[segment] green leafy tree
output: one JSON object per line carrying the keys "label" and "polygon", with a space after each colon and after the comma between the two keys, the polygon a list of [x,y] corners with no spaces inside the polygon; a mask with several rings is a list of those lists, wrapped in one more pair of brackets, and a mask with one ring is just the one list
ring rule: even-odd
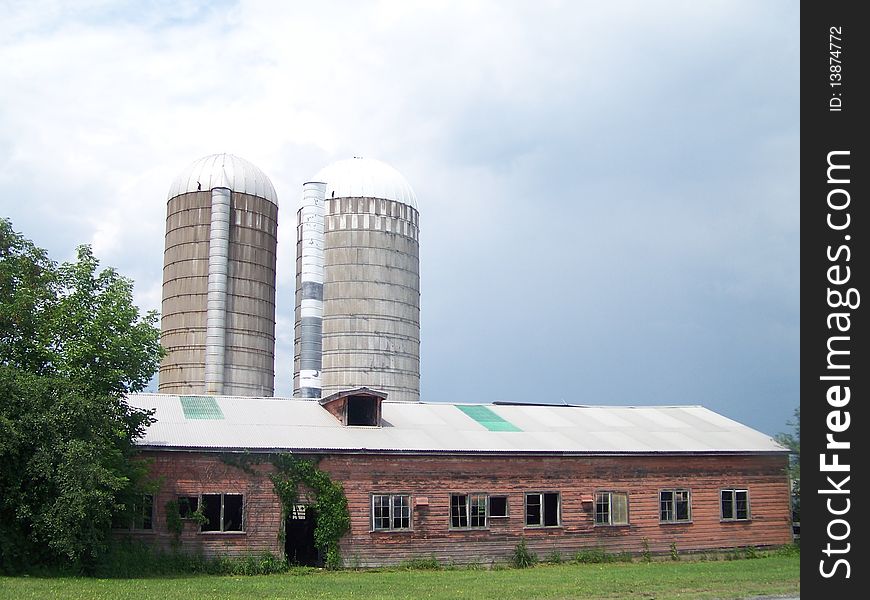
{"label": "green leafy tree", "polygon": [[99,265],[88,246],[78,248],[76,261],[57,266],[44,251],[13,230],[10,222],[0,218],[0,571],[13,571],[33,564],[71,564],[87,567],[104,551],[113,518],[131,511],[143,492],[145,466],[132,458],[136,452],[134,442],[152,421],[150,414],[130,408],[123,399],[127,393],[142,391],[157,368],[162,354],[154,311],[142,316],[132,301],[132,282],[110,269],[98,270]]}
{"label": "green leafy tree", "polygon": [[780,433],[775,436],[776,441],[790,450],[789,474],[792,484],[792,498],[793,520],[800,523],[800,408],[795,408],[793,420],[790,420],[786,423],[793,428],[793,433]]}

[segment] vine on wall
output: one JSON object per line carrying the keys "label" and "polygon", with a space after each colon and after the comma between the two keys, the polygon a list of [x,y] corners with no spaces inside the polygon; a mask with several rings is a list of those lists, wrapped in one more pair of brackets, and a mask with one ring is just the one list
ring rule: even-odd
{"label": "vine on wall", "polygon": [[328,474],[318,468],[314,462],[288,454],[276,454],[271,458],[277,472],[269,474],[282,505],[282,522],[285,522],[299,499],[299,483],[306,485],[316,496],[314,507],[317,517],[314,533],[315,545],[325,558],[325,566],[329,569],[341,568],[340,539],[350,528],[350,519],[346,496],[340,483],[332,481]]}
{"label": "vine on wall", "polygon": [[280,536],[283,542],[284,531],[283,526],[299,499],[299,489],[300,483],[310,489],[315,495],[314,507],[317,517],[314,533],[315,545],[324,558],[325,566],[329,569],[341,568],[342,562],[339,543],[342,536],[350,530],[350,518],[346,496],[340,483],[332,481],[328,474],[317,467],[318,462],[283,453],[265,455],[254,455],[247,453],[225,453],[220,456],[224,463],[238,468],[251,475],[259,474],[251,465],[261,463],[268,459],[275,468],[275,472],[269,475],[282,506],[282,527]]}

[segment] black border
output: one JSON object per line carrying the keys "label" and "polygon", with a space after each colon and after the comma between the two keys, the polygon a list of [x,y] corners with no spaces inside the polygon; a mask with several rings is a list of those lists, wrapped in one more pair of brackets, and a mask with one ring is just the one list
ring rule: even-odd
{"label": "black border", "polygon": [[[801,8],[801,402],[802,467],[801,472],[801,587],[804,598],[865,598],[867,593],[866,539],[866,497],[856,489],[869,483],[866,465],[859,457],[868,453],[862,434],[868,427],[866,409],[869,373],[867,358],[868,333],[866,313],[870,308],[870,288],[866,286],[868,268],[867,239],[870,235],[867,182],[870,172],[865,139],[870,132],[860,124],[870,118],[870,104],[863,79],[868,74],[867,48],[870,24],[859,18],[860,2],[804,2]],[[850,510],[842,517],[849,522],[850,537],[831,545],[843,547],[849,542],[849,553],[828,557],[823,553],[829,541],[827,527],[833,517],[825,504],[830,496],[819,491],[828,488],[827,475],[841,481],[838,473],[822,473],[819,455],[825,452],[828,412],[835,409],[828,404],[825,394],[832,383],[819,378],[831,372],[827,369],[828,337],[848,334],[851,402],[840,410],[849,410],[851,425],[836,438],[852,443],[850,450],[840,452],[839,462],[850,464]],[[851,176],[848,186],[851,224],[848,231],[836,231],[827,226],[828,192],[839,186],[827,183],[828,152],[847,150]],[[839,289],[853,287],[866,295],[856,309],[831,309],[827,302],[828,270],[834,263],[851,267],[851,279]],[[830,86],[830,27],[842,27],[842,86]],[[829,332],[827,322],[829,312],[850,311],[851,325],[848,333]],[[843,243],[850,245],[851,260],[829,261],[827,254],[828,245],[835,250]],[[829,571],[837,558],[845,558],[850,564],[849,578],[842,564],[831,578],[821,576],[821,560],[826,560],[824,568]],[[833,97],[842,98],[842,110],[831,111],[830,102]],[[837,505],[842,507],[845,496],[835,496]],[[846,531],[840,523],[833,533]]]}

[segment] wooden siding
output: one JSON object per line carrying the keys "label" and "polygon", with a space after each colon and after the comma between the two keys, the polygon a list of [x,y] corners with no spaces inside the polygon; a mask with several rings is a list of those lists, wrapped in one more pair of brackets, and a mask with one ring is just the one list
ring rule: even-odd
{"label": "wooden siding", "polygon": [[[394,563],[417,556],[461,563],[506,560],[521,537],[542,557],[557,549],[565,558],[583,548],[603,547],[608,552],[642,552],[645,537],[653,553],[667,553],[672,543],[682,552],[752,546],[761,547],[788,544],[791,540],[788,481],[785,455],[714,456],[531,457],[403,455],[332,455],[323,457],[319,466],[344,485],[351,516],[351,531],[342,541],[342,553],[347,565],[371,566]],[[241,493],[245,495],[245,533],[200,533],[193,524],[186,525],[181,547],[209,554],[235,555],[265,550],[282,554],[280,505],[267,475],[272,469],[270,464],[256,465],[257,476],[223,463],[218,455],[205,453],[149,452],[152,474],[164,482],[155,499],[154,532],[140,535],[167,547],[173,537],[166,531],[165,503],[179,496],[209,493]],[[508,518],[490,519],[486,529],[457,530],[449,527],[450,493],[484,493],[508,496]],[[410,494],[412,507],[412,530],[397,532],[371,531],[371,494]],[[525,492],[560,492],[560,526],[544,528],[524,527]],[[629,526],[594,526],[594,495],[596,491],[628,492]],[[689,489],[691,493],[691,523],[661,524],[659,518],[659,489]],[[720,518],[720,489],[749,489],[751,521],[721,522]],[[414,498],[427,497],[428,506],[414,506]]]}

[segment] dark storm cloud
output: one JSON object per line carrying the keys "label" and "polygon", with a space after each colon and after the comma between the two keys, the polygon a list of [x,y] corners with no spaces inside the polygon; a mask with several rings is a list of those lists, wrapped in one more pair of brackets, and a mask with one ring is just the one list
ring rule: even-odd
{"label": "dark storm cloud", "polygon": [[0,7],[0,76],[8,84],[0,94],[0,181],[8,192],[2,213],[60,260],[69,257],[76,243],[92,242],[102,260],[137,280],[137,299],[144,308],[159,308],[165,196],[173,177],[197,157],[227,150],[256,163],[274,182],[280,201],[276,394],[291,393],[295,217],[301,183],[326,163],[355,154],[386,160],[405,174],[418,194],[421,213],[422,397],[430,401],[525,400],[595,404],[701,404],[771,434],[783,430],[798,400],[799,281],[798,156],[798,7],[793,2],[431,3],[387,2],[306,6],[243,2],[216,4],[197,2],[149,4],[142,18],[97,1],[83,8],[49,1]]}

